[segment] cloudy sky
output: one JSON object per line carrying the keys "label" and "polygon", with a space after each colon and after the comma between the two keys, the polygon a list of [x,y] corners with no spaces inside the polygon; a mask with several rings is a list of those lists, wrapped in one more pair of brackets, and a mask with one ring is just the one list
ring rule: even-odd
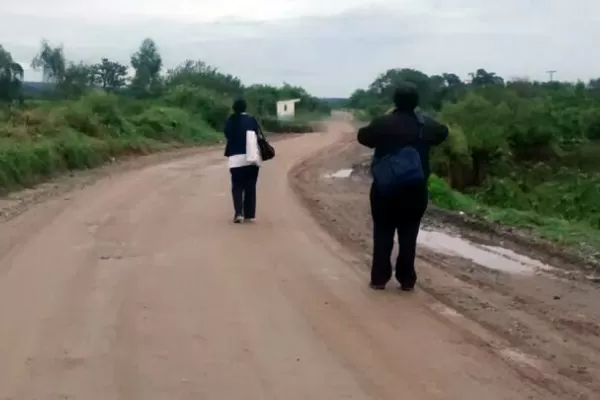
{"label": "cloudy sky", "polygon": [[[428,73],[454,72],[463,77],[480,67],[504,76],[545,79],[547,70],[557,70],[556,78],[567,80],[586,79],[600,76],[600,54],[597,50],[600,36],[600,0],[594,0],[383,0],[59,0],[0,0],[0,43],[27,68],[43,37],[54,44],[64,44],[67,57],[72,60],[94,62],[103,56],[126,63],[143,38],[151,36],[158,44],[166,67],[172,67],[185,59],[200,59],[241,77],[245,83],[290,83],[304,86],[312,93],[323,96],[346,96],[358,87],[365,87],[380,73],[389,68],[404,67],[416,68]],[[40,75],[27,69],[26,79],[38,80]]]}

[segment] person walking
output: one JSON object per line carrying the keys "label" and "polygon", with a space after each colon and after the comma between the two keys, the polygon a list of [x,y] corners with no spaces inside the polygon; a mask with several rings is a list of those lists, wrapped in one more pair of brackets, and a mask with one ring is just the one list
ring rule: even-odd
{"label": "person walking", "polygon": [[[234,223],[240,223],[246,221],[251,222],[255,220],[256,212],[256,189],[260,165],[257,145],[255,150],[257,154],[251,157],[247,149],[256,144],[257,136],[261,129],[257,119],[246,113],[247,105],[246,101],[238,98],[232,105],[233,113],[225,122],[224,133],[227,141],[224,154],[228,159],[228,165],[231,177],[231,186],[234,210]],[[254,143],[248,143],[250,139]]]}
{"label": "person walking", "polygon": [[391,113],[375,119],[369,125],[359,129],[357,139],[359,143],[375,150],[371,167],[373,182],[370,192],[370,202],[373,225],[373,251],[370,286],[374,290],[384,290],[392,275],[391,256],[396,233],[398,237],[399,250],[395,265],[395,275],[402,291],[412,291],[417,281],[415,266],[416,245],[421,222],[428,203],[428,193],[427,182],[430,172],[429,160],[431,147],[442,143],[448,137],[448,127],[434,120],[415,112],[419,102],[419,96],[415,86],[406,83],[396,89],[394,95],[394,108]]}

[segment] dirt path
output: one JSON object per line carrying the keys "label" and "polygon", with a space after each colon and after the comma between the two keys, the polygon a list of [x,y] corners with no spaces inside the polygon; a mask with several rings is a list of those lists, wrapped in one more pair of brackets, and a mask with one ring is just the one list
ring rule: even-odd
{"label": "dirt path", "polygon": [[[526,249],[521,239],[513,241],[511,235],[494,233],[487,229],[476,230],[469,224],[457,224],[462,218],[446,218],[436,210],[427,216],[419,238],[418,261],[420,297],[434,311],[441,313],[479,339],[492,352],[509,363],[524,379],[537,384],[562,399],[600,399],[600,291],[595,279],[590,280],[590,271],[582,265],[573,265],[569,257],[562,259],[539,251],[539,247]],[[351,172],[354,164],[363,159],[365,151],[356,142],[354,134],[348,136],[315,154],[293,169],[291,181],[317,221],[360,259],[365,275],[370,264],[371,230],[368,197],[370,178],[360,169]]]}
{"label": "dirt path", "polygon": [[495,342],[475,325],[447,317],[425,294],[374,293],[366,288],[366,270],[362,260],[353,256],[321,229],[301,204],[288,183],[288,170],[319,149],[338,141],[350,126],[338,121],[327,134],[313,134],[278,142],[278,157],[263,168],[259,191],[259,219],[256,224],[237,226],[227,222],[231,216],[228,177],[221,151],[213,151],[101,179],[93,185],[39,205],[0,226],[0,399],[162,400],[167,399],[322,399],[493,400],[574,398],[558,396],[514,367],[514,357],[499,356]]}

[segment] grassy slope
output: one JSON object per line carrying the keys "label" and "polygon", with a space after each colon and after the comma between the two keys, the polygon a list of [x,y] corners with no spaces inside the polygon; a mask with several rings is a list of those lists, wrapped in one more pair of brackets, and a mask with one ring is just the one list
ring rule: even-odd
{"label": "grassy slope", "polygon": [[[136,100],[107,94],[101,91],[91,93],[78,100],[70,101],[29,101],[24,109],[0,109],[0,194],[34,185],[66,171],[96,167],[122,155],[142,154],[179,147],[215,143],[222,139],[222,133],[206,122],[215,116],[204,116],[202,110],[192,110],[170,105],[158,100],[150,101]],[[270,132],[292,132],[299,133],[311,131],[310,122],[315,116],[302,116],[290,121],[278,121],[272,118],[263,119],[264,128]]]}
{"label": "grassy slope", "polygon": [[568,220],[560,217],[540,214],[534,211],[523,210],[507,207],[499,207],[485,204],[476,200],[471,196],[452,190],[444,180],[436,176],[432,176],[429,185],[431,198],[434,204],[442,208],[455,211],[462,211],[468,214],[482,218],[487,221],[500,224],[504,226],[517,228],[526,230],[538,237],[573,247],[582,254],[600,260],[600,230],[585,221]]}
{"label": "grassy slope", "polygon": [[123,99],[101,93],[94,93],[76,101],[46,102],[31,103],[26,110],[4,110],[0,124],[0,190],[5,192],[32,185],[68,170],[91,168],[102,164],[114,158],[128,154],[142,154],[181,146],[216,142],[221,136],[200,117],[182,109]]}

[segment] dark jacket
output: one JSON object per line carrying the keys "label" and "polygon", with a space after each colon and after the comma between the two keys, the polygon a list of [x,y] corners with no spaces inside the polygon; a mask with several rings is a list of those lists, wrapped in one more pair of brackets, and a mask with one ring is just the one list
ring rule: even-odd
{"label": "dark jacket", "polygon": [[243,113],[244,114],[233,114],[226,120],[225,124],[224,133],[227,140],[224,155],[227,157],[246,153],[246,132],[250,130],[254,131],[258,134],[260,127],[256,119],[251,115]]}
{"label": "dark jacket", "polygon": [[423,139],[419,141],[419,124],[416,116],[414,112],[395,111],[391,113],[375,119],[367,126],[359,129],[357,138],[359,143],[367,147],[375,149],[374,157],[380,157],[406,145],[413,145],[419,152],[422,164],[422,167],[426,177],[430,176],[430,147],[441,144],[448,137],[448,128],[444,125],[429,117],[423,115],[424,122],[423,135]]}

